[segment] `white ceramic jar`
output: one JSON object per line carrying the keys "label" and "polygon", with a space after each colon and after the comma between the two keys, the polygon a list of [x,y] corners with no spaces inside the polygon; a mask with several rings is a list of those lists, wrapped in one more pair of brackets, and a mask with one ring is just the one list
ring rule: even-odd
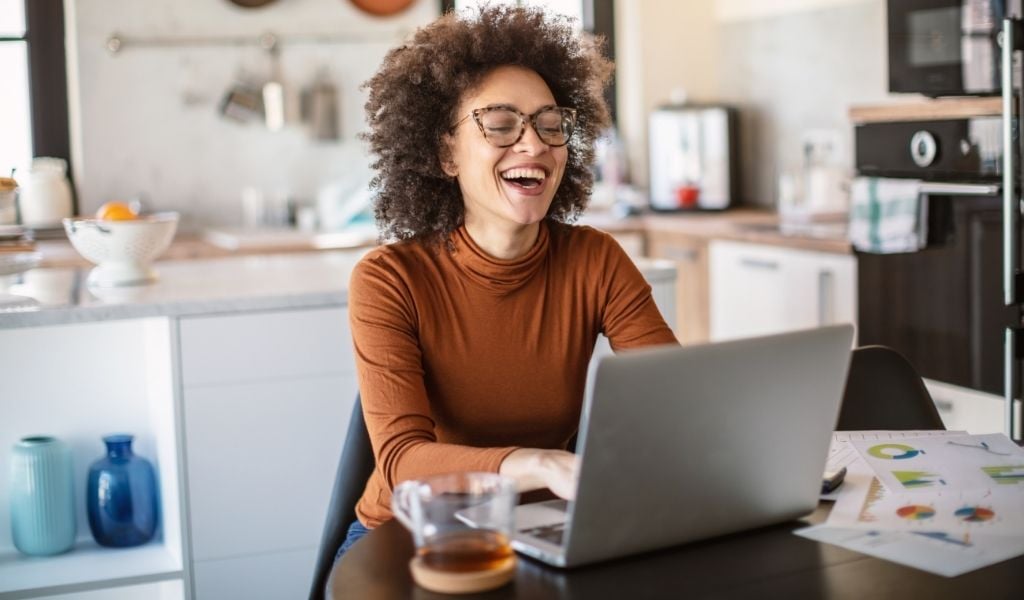
{"label": "white ceramic jar", "polygon": [[31,227],[41,227],[60,226],[62,219],[72,216],[72,192],[70,183],[67,177],[67,162],[59,158],[41,157],[33,159],[29,174],[19,181],[20,186],[18,203],[22,224]]}

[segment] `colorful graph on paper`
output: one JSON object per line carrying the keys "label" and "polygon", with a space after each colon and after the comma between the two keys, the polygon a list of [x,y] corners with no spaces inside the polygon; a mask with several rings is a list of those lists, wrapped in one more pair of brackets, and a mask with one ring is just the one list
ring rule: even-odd
{"label": "colorful graph on paper", "polygon": [[869,455],[876,458],[888,460],[905,460],[915,458],[925,452],[907,444],[891,443],[873,445],[867,449]]}
{"label": "colorful graph on paper", "polygon": [[904,519],[920,521],[930,519],[936,515],[934,507],[922,505],[912,504],[903,506],[896,510],[896,515]]}
{"label": "colorful graph on paper", "polygon": [[966,523],[972,523],[987,522],[995,518],[996,514],[991,508],[979,506],[966,506],[955,511],[956,517]]}
{"label": "colorful graph on paper", "polygon": [[911,489],[916,489],[926,487],[932,487],[945,486],[946,482],[941,475],[925,471],[894,471],[890,472],[904,488]]}
{"label": "colorful graph on paper", "polygon": [[1024,491],[1024,451],[1003,434],[964,435],[877,439],[851,439],[850,442],[865,463],[889,490],[897,493],[907,491],[926,493],[941,488],[963,490],[997,487]]}
{"label": "colorful graph on paper", "polygon": [[874,507],[886,497],[886,491],[879,479],[872,477],[867,494],[858,516],[858,521],[866,523],[875,522],[879,521],[879,516],[874,513]]}
{"label": "colorful graph on paper", "polygon": [[1010,465],[1008,466],[994,466],[982,467],[982,470],[997,483],[1001,485],[1020,485],[1024,484],[1024,465]]}

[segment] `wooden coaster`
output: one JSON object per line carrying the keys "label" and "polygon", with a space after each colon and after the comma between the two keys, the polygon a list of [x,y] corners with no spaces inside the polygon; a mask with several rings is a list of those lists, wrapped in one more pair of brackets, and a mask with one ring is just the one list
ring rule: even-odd
{"label": "wooden coaster", "polygon": [[514,578],[516,567],[516,558],[513,554],[499,566],[485,571],[465,572],[444,572],[429,568],[423,565],[422,560],[417,556],[410,561],[410,568],[415,582],[422,587],[431,591],[450,594],[462,594],[486,591],[500,587],[508,583]]}

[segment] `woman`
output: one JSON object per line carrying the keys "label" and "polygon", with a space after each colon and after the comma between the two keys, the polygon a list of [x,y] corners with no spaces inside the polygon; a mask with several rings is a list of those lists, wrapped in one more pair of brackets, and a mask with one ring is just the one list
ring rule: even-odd
{"label": "woman", "polygon": [[454,471],[491,471],[514,477],[522,490],[547,487],[560,497],[572,498],[576,488],[577,458],[565,449],[578,427],[588,363],[598,334],[605,333],[615,350],[677,342],[652,301],[650,289],[632,262],[606,233],[565,224],[583,211],[592,185],[593,142],[610,121],[601,93],[612,67],[593,44],[579,38],[568,21],[548,18],[540,9],[489,7],[470,17],[450,13],[417,32],[411,42],[390,52],[368,87],[369,142],[376,159],[376,217],[384,237],[399,241],[370,252],[356,267],[350,285],[350,315],[362,401],[376,463],[340,555],[368,530],[391,518],[391,489],[401,481]]}

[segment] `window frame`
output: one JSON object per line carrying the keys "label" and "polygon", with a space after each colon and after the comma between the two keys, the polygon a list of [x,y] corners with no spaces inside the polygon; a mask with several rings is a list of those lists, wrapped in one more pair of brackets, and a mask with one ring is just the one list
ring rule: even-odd
{"label": "window frame", "polygon": [[[67,73],[65,46],[65,24],[63,0],[25,0],[25,32],[22,38],[2,38],[6,41],[24,40],[27,48],[29,87],[29,104],[31,117],[32,157],[47,156],[61,158],[67,161],[69,179],[74,182],[74,173],[70,149]],[[77,215],[78,209],[77,194],[73,193],[73,210]]]}

